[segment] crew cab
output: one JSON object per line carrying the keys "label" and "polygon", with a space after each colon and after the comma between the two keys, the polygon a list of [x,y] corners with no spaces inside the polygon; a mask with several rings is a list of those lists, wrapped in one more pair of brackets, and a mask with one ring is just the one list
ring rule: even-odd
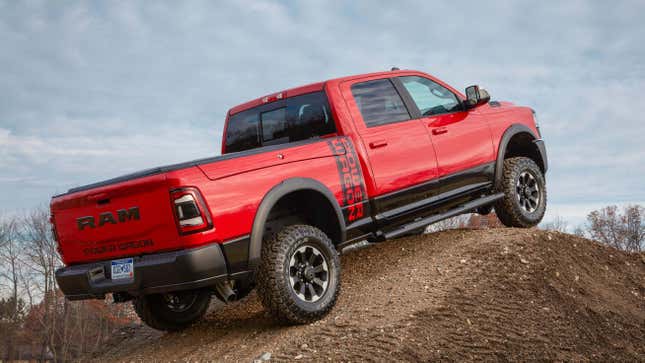
{"label": "crew cab", "polygon": [[429,74],[411,70],[395,70],[333,79],[266,95],[228,110],[222,141],[221,155],[147,170],[76,188],[51,199],[51,221],[65,267],[55,272],[59,287],[69,300],[102,298],[111,293],[115,302],[131,301],[143,321],[159,330],[179,330],[202,318],[213,295],[224,301],[239,299],[256,287],[264,307],[282,322],[307,323],[323,317],[334,306],[340,286],[339,250],[359,241],[378,242],[425,231],[426,225],[464,213],[490,213],[493,209],[505,226],[530,227],[539,223],[545,213],[547,157],[533,109],[506,102],[491,101],[487,91],[471,85],[464,94]]}

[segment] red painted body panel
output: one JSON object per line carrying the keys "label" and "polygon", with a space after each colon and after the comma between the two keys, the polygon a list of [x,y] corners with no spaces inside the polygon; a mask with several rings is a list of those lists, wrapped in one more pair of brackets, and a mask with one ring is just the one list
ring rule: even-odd
{"label": "red painted body panel", "polygon": [[434,116],[421,119],[428,130],[437,154],[438,176],[445,176],[495,160],[496,156],[493,148],[490,131],[484,117],[475,110]]}
{"label": "red painted body panel", "polygon": [[539,137],[539,133],[536,127],[531,108],[528,107],[516,106],[509,102],[500,102],[500,107],[491,107],[489,104],[478,107],[477,111],[482,115],[489,127],[495,155],[497,155],[500,146],[500,142],[505,131],[513,124],[521,124],[529,128],[533,133]]}
{"label": "red painted body panel", "polygon": [[[264,196],[274,187],[284,180],[291,178],[309,178],[317,180],[327,187],[334,195],[339,203],[342,198],[342,191],[334,157],[327,157],[300,161],[254,170],[248,173],[240,174],[208,183],[203,190],[205,197],[213,212],[213,218],[218,241],[223,241],[250,233],[257,209]],[[325,141],[312,145],[312,148],[330,148]]]}
{"label": "red painted body panel", "polygon": [[[396,71],[345,77],[296,88],[259,98],[232,108],[228,115],[274,100],[322,90],[326,92],[339,135],[262,152],[200,163],[144,177],[54,197],[51,203],[52,217],[64,263],[72,264],[180,249],[225,241],[249,234],[259,205],[270,190],[289,178],[311,178],[323,184],[334,195],[341,208],[356,195],[362,200],[389,193],[495,160],[502,135],[511,124],[523,123],[537,134],[530,108],[504,103],[497,107],[486,105],[467,111],[367,128],[349,90],[352,84],[373,79],[409,75],[426,77],[445,86],[464,99],[462,94],[443,82],[424,73],[413,71]],[[213,229],[187,235],[180,235],[175,224],[169,191],[179,187],[194,187],[200,192],[212,217]],[[140,219],[109,222],[100,227],[79,229],[76,219],[87,216],[98,218],[103,213],[116,214],[117,210],[135,207],[139,207]],[[342,145],[353,145],[361,170],[350,178],[362,175],[363,180],[348,182],[340,169],[347,163],[355,162],[352,152]],[[355,194],[348,199],[347,185],[364,186],[366,194]],[[388,145],[369,147],[382,141]],[[226,152],[223,141],[222,154]]]}

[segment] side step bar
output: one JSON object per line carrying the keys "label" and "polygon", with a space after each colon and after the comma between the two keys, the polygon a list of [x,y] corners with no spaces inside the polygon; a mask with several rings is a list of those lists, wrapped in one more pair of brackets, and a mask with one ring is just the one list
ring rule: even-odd
{"label": "side step bar", "polygon": [[467,203],[441,214],[436,214],[414,222],[404,225],[393,231],[384,234],[385,239],[389,239],[397,237],[442,220],[462,214],[482,206],[488,205],[504,197],[504,193],[499,193],[481,198]]}

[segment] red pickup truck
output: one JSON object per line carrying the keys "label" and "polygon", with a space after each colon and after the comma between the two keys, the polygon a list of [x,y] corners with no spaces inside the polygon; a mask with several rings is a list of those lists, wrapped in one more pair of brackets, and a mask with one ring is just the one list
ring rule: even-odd
{"label": "red pickup truck", "polygon": [[180,330],[203,316],[213,294],[225,302],[241,298],[256,286],[263,305],[280,321],[303,324],[321,318],[333,307],[340,289],[339,250],[358,241],[377,242],[423,231],[428,224],[467,212],[490,213],[492,209],[506,226],[529,227],[539,224],[545,212],[547,156],[532,109],[490,100],[488,93],[477,86],[467,87],[465,95],[440,80],[422,72],[395,70],[329,80],[271,94],[232,108],[227,115],[220,156],[160,167],[72,189],[51,199],[51,221],[65,267],[56,272],[58,284],[69,300],[101,298],[111,292],[115,302],[131,301],[142,320],[157,330]]}

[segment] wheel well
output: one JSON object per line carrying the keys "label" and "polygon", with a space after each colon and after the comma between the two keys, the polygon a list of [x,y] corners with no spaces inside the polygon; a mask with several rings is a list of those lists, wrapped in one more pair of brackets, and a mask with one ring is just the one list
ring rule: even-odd
{"label": "wheel well", "polygon": [[512,136],[506,147],[504,155],[504,159],[515,157],[527,157],[533,160],[540,168],[545,173],[545,166],[538,148],[533,141],[535,140],[532,134],[521,132]]}
{"label": "wheel well", "polygon": [[294,191],[281,197],[271,209],[265,225],[263,240],[266,240],[286,226],[294,224],[305,224],[315,226],[321,230],[336,244],[342,242],[342,234],[336,211],[331,203],[326,196],[315,190],[308,189]]}

